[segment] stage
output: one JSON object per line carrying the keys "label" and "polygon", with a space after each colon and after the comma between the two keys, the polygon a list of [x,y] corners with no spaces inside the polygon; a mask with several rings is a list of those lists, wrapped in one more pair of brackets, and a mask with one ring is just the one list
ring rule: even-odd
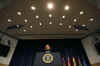
{"label": "stage", "polygon": [[[48,39],[50,40],[44,39],[45,40],[41,39],[43,40],[19,40],[18,44],[15,51],[10,64],[9,66],[69,66],[67,65],[75,66],[76,63],[76,66],[80,66],[79,63],[79,58],[81,62],[81,63],[83,66],[85,65],[90,66],[88,59],[86,55],[80,39],[57,39],[59,40],[53,39]],[[42,59],[43,55],[46,55],[44,54],[51,54],[53,57],[53,62],[49,63],[44,63]],[[49,53],[46,53],[48,52],[44,49],[46,44],[49,44],[51,46],[51,50],[49,50]],[[75,61],[72,60],[75,59]],[[69,63],[70,61],[70,65]]]}

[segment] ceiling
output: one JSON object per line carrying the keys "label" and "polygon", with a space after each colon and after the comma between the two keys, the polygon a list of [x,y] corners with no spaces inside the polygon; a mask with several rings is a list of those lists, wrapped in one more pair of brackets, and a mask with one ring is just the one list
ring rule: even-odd
{"label": "ceiling", "polygon": [[[41,38],[44,36],[45,36],[48,38],[49,35],[52,38],[51,36],[54,36],[53,37],[57,35],[59,37],[83,37],[99,28],[100,25],[99,20],[100,11],[96,7],[89,4],[87,0],[15,0],[7,7],[0,10],[0,29],[1,31],[9,34],[9,35],[18,36],[16,37],[30,38],[43,36]],[[54,8],[50,10],[50,9],[47,8],[47,4],[50,2],[52,2],[54,4]],[[79,26],[84,28],[85,26],[87,29],[88,30],[82,29],[80,29],[74,26]],[[64,8],[67,4],[69,6],[69,10],[64,10]],[[33,10],[32,11],[31,6],[35,7],[35,11],[33,7]],[[19,27],[20,26],[22,27]]]}

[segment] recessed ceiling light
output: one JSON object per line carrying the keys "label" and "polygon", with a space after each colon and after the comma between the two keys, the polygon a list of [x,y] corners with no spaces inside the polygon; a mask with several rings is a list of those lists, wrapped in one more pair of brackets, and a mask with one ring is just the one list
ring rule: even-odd
{"label": "recessed ceiling light", "polygon": [[78,30],[80,29],[75,29],[76,32],[80,31]]}
{"label": "recessed ceiling light", "polygon": [[23,29],[24,32],[27,32],[25,31],[27,30]]}
{"label": "recessed ceiling light", "polygon": [[36,7],[35,6],[31,6],[30,9],[34,11],[36,10]]}
{"label": "recessed ceiling light", "polygon": [[39,16],[37,15],[34,17],[37,19],[39,19]]}
{"label": "recessed ceiling light", "polygon": [[19,28],[19,25],[17,23],[16,27]]}
{"label": "recessed ceiling light", "polygon": [[68,11],[70,8],[67,4],[64,8],[64,10]]}
{"label": "recessed ceiling light", "polygon": [[84,11],[80,11],[80,15],[83,15],[84,13]]}
{"label": "recessed ceiling light", "polygon": [[64,24],[60,22],[59,25],[60,26],[62,26]]}
{"label": "recessed ceiling light", "polygon": [[67,18],[65,17],[67,16],[62,16],[63,19]]}
{"label": "recessed ceiling light", "polygon": [[73,21],[76,22],[77,22],[77,18],[74,18]]}
{"label": "recessed ceiling light", "polygon": [[39,24],[41,27],[43,25],[41,21]]}
{"label": "recessed ceiling light", "polygon": [[82,26],[85,27],[87,25],[83,24]]}
{"label": "recessed ceiling light", "polygon": [[27,23],[29,21],[26,19],[24,19],[24,22]]}
{"label": "recessed ceiling light", "polygon": [[93,22],[94,20],[94,18],[90,18],[89,21]]}
{"label": "recessed ceiling light", "polygon": [[51,20],[49,23],[50,24],[52,24]]}
{"label": "recessed ceiling light", "polygon": [[31,29],[33,26],[30,26]]}
{"label": "recessed ceiling light", "polygon": [[52,14],[49,14],[49,18],[52,18]]}
{"label": "recessed ceiling light", "polygon": [[12,19],[8,19],[8,22],[12,22]]}
{"label": "recessed ceiling light", "polygon": [[18,10],[17,15],[21,16],[19,15],[21,15],[23,14],[19,11]]}
{"label": "recessed ceiling light", "polygon": [[47,8],[50,10],[52,10],[54,8],[54,4],[51,2],[50,2],[47,4]]}
{"label": "recessed ceiling light", "polygon": [[70,29],[73,27],[70,25],[67,27]]}

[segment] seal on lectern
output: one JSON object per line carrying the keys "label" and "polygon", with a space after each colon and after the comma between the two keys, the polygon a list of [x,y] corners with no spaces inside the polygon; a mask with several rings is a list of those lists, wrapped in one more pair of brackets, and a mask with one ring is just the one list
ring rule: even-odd
{"label": "seal on lectern", "polygon": [[47,64],[49,64],[53,62],[54,58],[52,54],[44,54],[42,58],[42,61]]}

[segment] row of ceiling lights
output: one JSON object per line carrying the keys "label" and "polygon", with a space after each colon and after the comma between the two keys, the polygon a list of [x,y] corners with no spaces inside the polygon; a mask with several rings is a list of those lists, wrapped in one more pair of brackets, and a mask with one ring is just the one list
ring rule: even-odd
{"label": "row of ceiling lights", "polygon": [[[21,16],[23,14],[19,11],[18,10],[17,15]],[[92,18],[89,19],[89,21],[93,22],[94,20],[93,16]],[[80,11],[80,15],[83,15],[84,13],[84,11]],[[48,17],[51,18],[54,16],[51,14],[49,14]],[[63,14],[62,19],[65,19],[67,17],[64,15]],[[38,19],[39,19],[39,15],[36,15],[35,18]],[[74,18],[73,21],[76,22],[77,22],[77,18]],[[11,22],[11,20],[8,20],[8,22]]]}
{"label": "row of ceiling lights", "polygon": [[[62,23],[57,24],[60,26],[61,26],[65,25]],[[72,25],[68,25],[68,28],[71,29],[72,27]],[[38,24],[41,26],[44,24],[41,22]],[[32,25],[28,27],[32,29],[34,27]],[[86,27],[86,25],[84,24],[81,25],[84,27]],[[22,30],[25,32],[28,30],[24,29]],[[80,31],[77,29],[75,29],[75,31]],[[19,25],[15,25],[18,27],[19,27]],[[53,22],[49,23],[51,22],[48,23],[51,24]],[[65,26],[65,28],[66,28],[66,27]]]}
{"label": "row of ceiling lights", "polygon": [[[61,22],[57,25],[61,26],[65,25]],[[68,28],[71,29],[73,27],[70,25],[68,25]],[[41,22],[38,23],[40,24],[38,25],[43,26],[43,23]],[[34,27],[32,25],[28,27],[32,29]],[[84,27],[87,25],[83,24],[81,25]],[[24,32],[26,32],[26,29],[23,29]],[[75,31],[80,31],[77,29],[75,29]],[[49,23],[50,24],[52,24],[51,20]],[[19,27],[19,25],[15,25],[18,27]],[[27,20],[26,19],[26,21],[27,21]]]}
{"label": "row of ceiling lights", "polygon": [[[53,10],[54,8],[54,4],[51,2],[47,4],[47,8],[50,10]],[[64,9],[65,11],[69,11],[70,10],[70,6],[69,5],[65,5]],[[34,11],[36,10],[36,7],[34,6],[30,6],[30,9]],[[18,13],[17,11],[17,15],[21,15],[23,14],[19,11]],[[84,13],[84,11],[80,11],[80,15],[83,15]]]}
{"label": "row of ceiling lights", "polygon": [[[64,25],[61,21],[58,25],[60,26],[64,26]],[[68,25],[68,28],[71,29],[73,27],[70,25]],[[43,23],[41,22],[38,23],[40,24],[38,25],[43,26]],[[34,27],[31,25],[28,27],[32,29]],[[49,23],[50,25],[54,23],[50,21]],[[81,25],[84,27],[87,25],[83,24]],[[24,29],[22,30],[25,32],[28,30]],[[23,21],[28,22],[28,20],[26,19]],[[80,31],[77,29],[75,29],[75,31]]]}
{"label": "row of ceiling lights", "polygon": [[[73,17],[73,22],[76,22],[80,19],[78,17]],[[89,22],[93,22],[94,20],[94,18],[92,16],[89,20]],[[14,21],[12,19],[8,19],[9,24],[10,23]],[[49,14],[49,18],[52,18],[53,17],[52,14]],[[41,18],[37,15],[34,17],[37,19]],[[28,19],[24,19],[24,22],[27,23],[28,21]],[[66,19],[66,16],[62,16],[62,19]]]}
{"label": "row of ceiling lights", "polygon": [[[53,10],[54,8],[54,7],[53,3],[48,3],[47,7],[49,10]],[[65,5],[64,9],[65,11],[69,11],[70,10],[70,6],[69,5]],[[30,9],[34,11],[36,10],[36,7],[34,6],[30,6]],[[84,13],[84,11],[80,11],[80,15],[83,15]],[[21,14],[20,13],[20,15],[21,15]]]}
{"label": "row of ceiling lights", "polygon": [[[68,28],[71,29],[73,27],[70,25],[68,25]],[[84,24],[81,26],[85,27],[87,25]],[[28,30],[24,29],[22,30],[25,32]],[[76,32],[80,30],[79,29],[75,29]],[[32,26],[29,26],[29,28],[32,28]],[[59,25],[62,25],[60,22]],[[41,23],[40,23],[41,25],[43,24]]]}
{"label": "row of ceiling lights", "polygon": [[[47,4],[47,8],[50,10],[53,10],[54,8],[54,3],[50,2]],[[68,5],[65,5],[64,10],[68,11],[70,8]],[[31,6],[30,9],[34,11],[36,10],[36,7],[35,6]]]}

